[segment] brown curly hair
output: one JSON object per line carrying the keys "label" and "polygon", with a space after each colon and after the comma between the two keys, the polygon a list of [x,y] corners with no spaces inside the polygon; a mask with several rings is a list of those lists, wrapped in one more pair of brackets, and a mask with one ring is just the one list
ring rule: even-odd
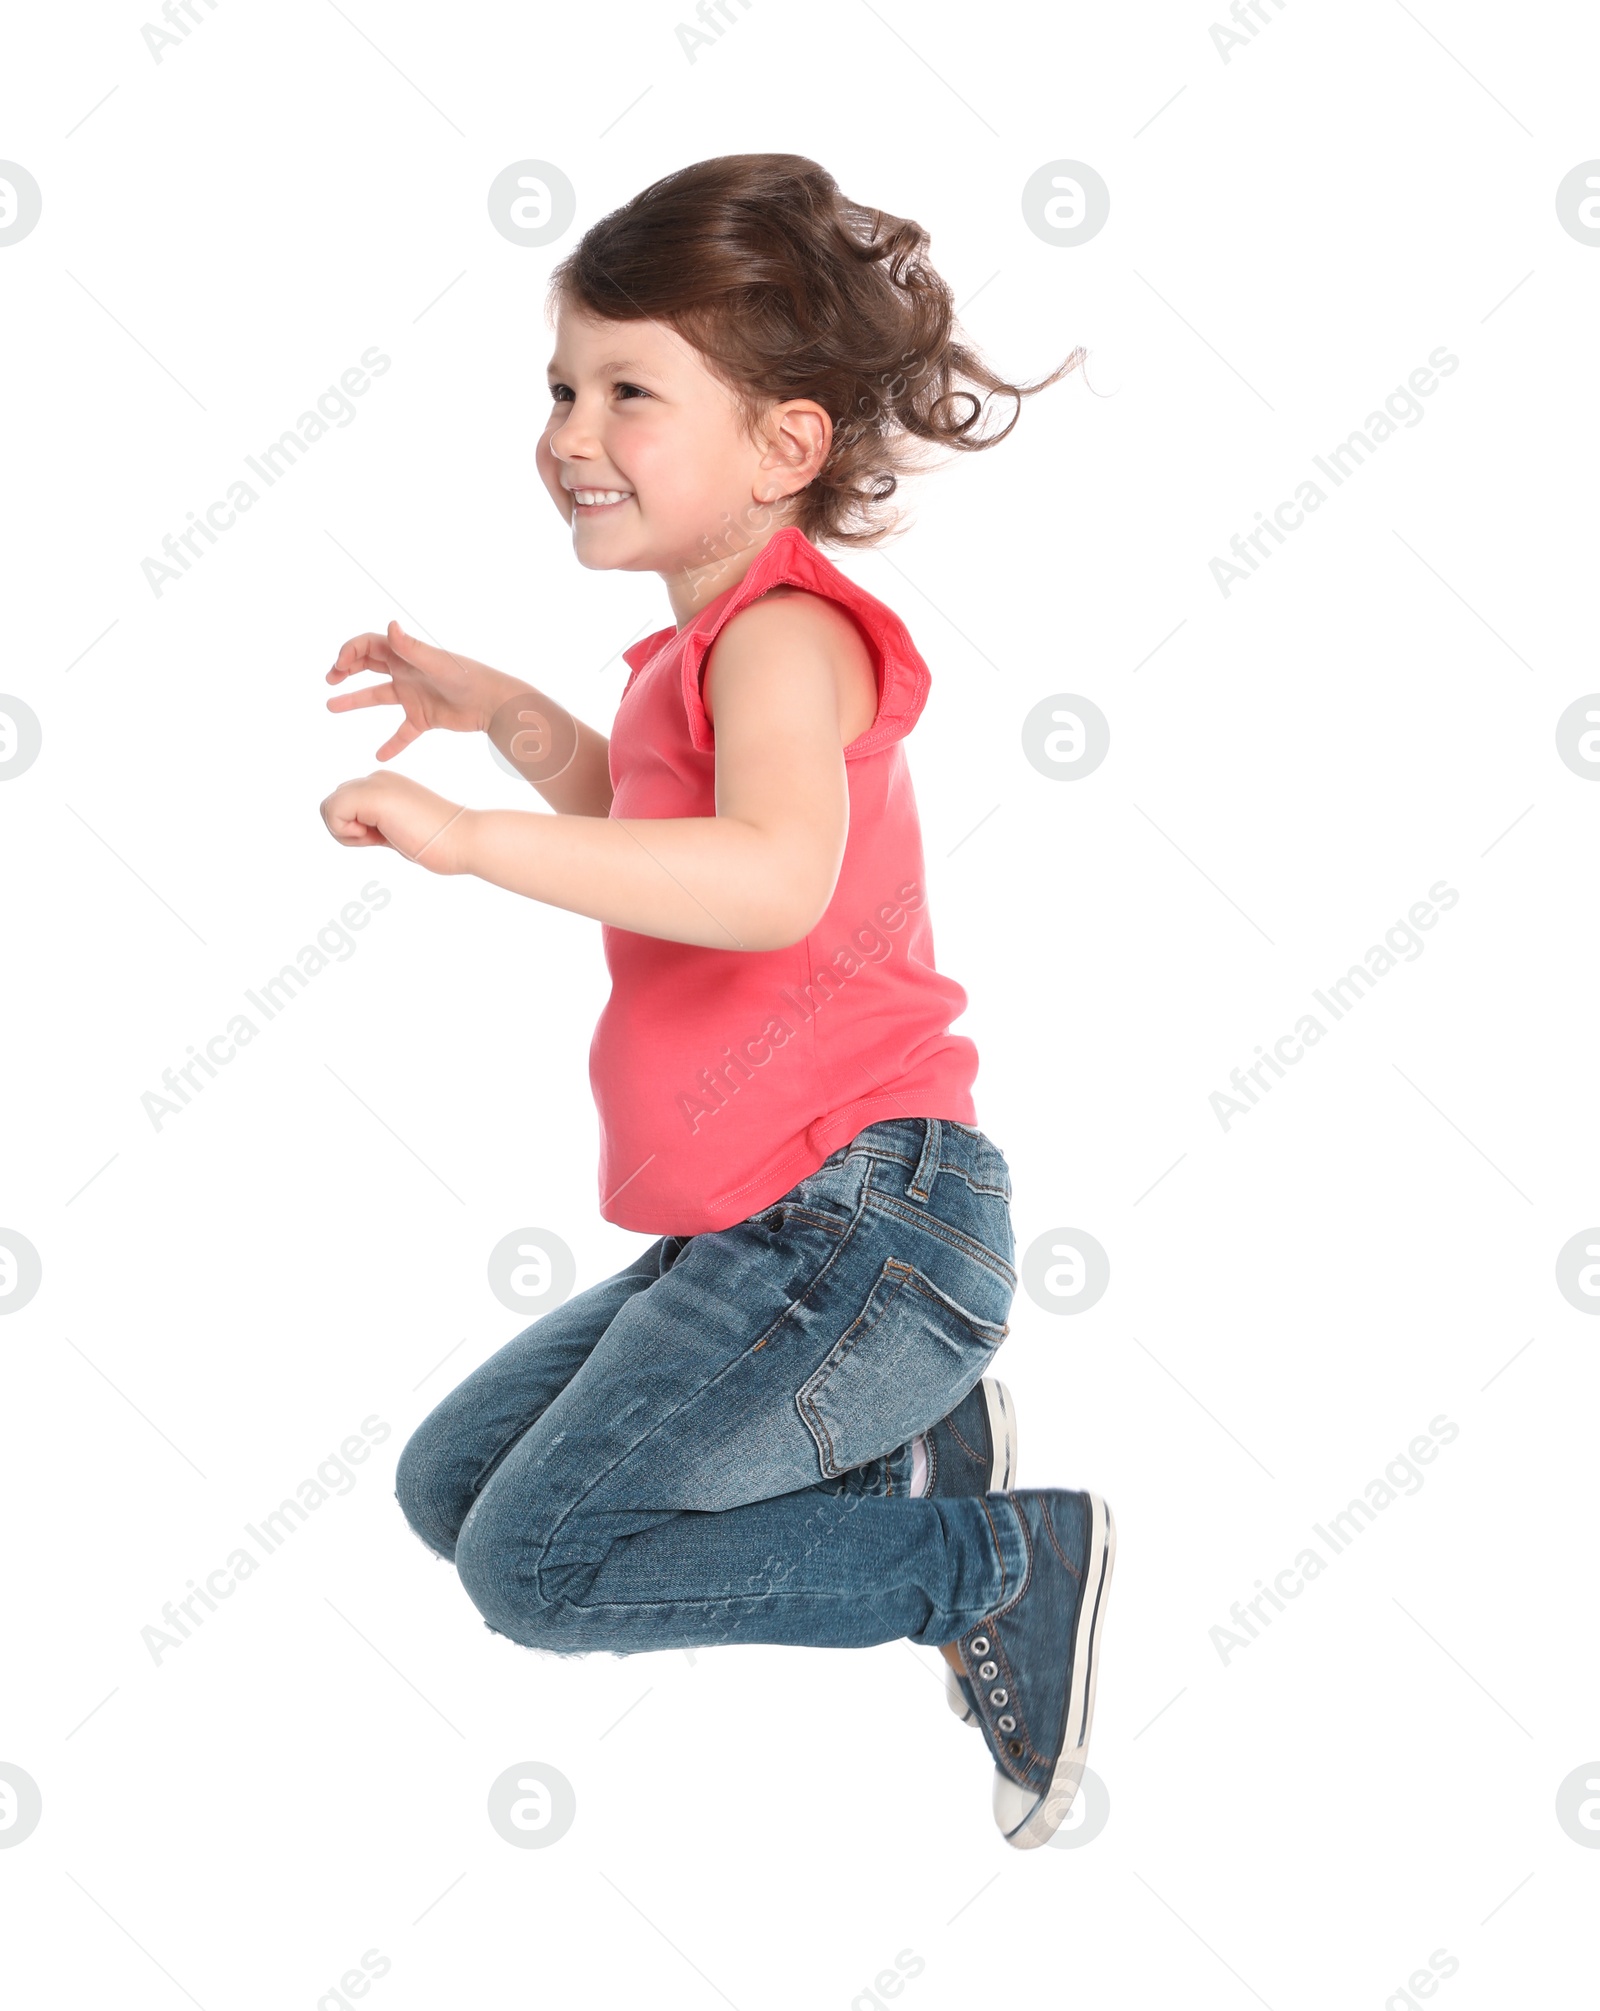
{"label": "brown curly hair", "polygon": [[[752,430],[767,404],[790,398],[814,399],[832,418],[833,440],[823,469],[793,501],[792,520],[812,542],[867,547],[890,535],[900,518],[884,509],[904,476],[928,467],[927,449],[981,450],[1004,440],[1016,422],[1022,401],[1079,366],[1086,352],[1076,348],[1053,374],[1031,385],[1005,382],[957,334],[951,290],[927,258],[928,232],[916,222],[850,201],[820,164],[794,154],[744,154],[704,160],[662,178],[590,227],[551,275],[549,307],[566,304],[604,320],[660,320],[689,342],[734,392]],[[987,424],[996,397],[1016,401],[1003,424]]]}

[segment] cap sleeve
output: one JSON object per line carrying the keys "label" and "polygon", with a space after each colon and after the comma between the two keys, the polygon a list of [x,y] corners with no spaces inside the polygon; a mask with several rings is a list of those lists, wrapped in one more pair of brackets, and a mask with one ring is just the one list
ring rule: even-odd
{"label": "cap sleeve", "polygon": [[900,617],[842,573],[796,527],[786,526],[771,539],[740,582],[702,614],[687,634],[682,666],[682,696],[692,744],[701,752],[714,752],[714,731],[703,700],[704,661],[718,633],[732,616],[775,585],[791,584],[834,601],[852,616],[868,648],[878,688],[878,709],[872,725],[844,749],[849,761],[873,754],[908,735],[923,710],[932,680]]}

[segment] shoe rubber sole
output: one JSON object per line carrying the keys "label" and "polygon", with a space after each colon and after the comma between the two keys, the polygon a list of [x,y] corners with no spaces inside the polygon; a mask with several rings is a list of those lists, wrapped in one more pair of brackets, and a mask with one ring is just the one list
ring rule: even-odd
{"label": "shoe rubber sole", "polygon": [[1070,1811],[1079,1789],[1087,1757],[1100,1657],[1100,1642],[1116,1547],[1115,1523],[1107,1503],[1091,1492],[1091,1532],[1083,1587],[1073,1631],[1071,1689],[1064,1718],[1062,1743],[1048,1788],[1034,1799],[997,1768],[993,1794],[995,1819],[1008,1843],[1022,1850],[1048,1843]]}
{"label": "shoe rubber sole", "polygon": [[965,1699],[961,1686],[961,1681],[947,1660],[944,1660],[945,1676],[945,1695],[948,1706],[963,1724],[976,1727],[978,1723],[978,1716]]}
{"label": "shoe rubber sole", "polygon": [[989,1491],[1008,1491],[1014,1486],[1017,1467],[1018,1440],[1015,1404],[1007,1386],[997,1378],[984,1378],[981,1385],[985,1401],[994,1459]]}

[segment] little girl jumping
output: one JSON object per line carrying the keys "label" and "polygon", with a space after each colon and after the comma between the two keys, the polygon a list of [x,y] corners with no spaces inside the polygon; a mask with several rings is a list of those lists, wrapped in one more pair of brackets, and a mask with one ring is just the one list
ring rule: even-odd
{"label": "little girl jumping", "polygon": [[[659,573],[674,622],[624,652],[631,671],[608,739],[523,682],[390,629],[346,642],[327,678],[387,677],[328,700],[330,711],[399,704],[405,718],[377,755],[386,761],[430,727],[486,732],[556,814],[463,808],[391,770],[339,785],[320,808],[339,843],[389,846],[437,874],[466,874],[600,922],[612,989],[591,1044],[602,1216],[655,1239],[623,1271],[565,1301],[487,1359],[420,1424],[400,1455],[396,1493],[409,1523],[457,1572],[490,1629],[528,1646],[575,1653],[771,1643],[857,1648],[901,1638],[943,1650],[952,1707],[980,1730],[993,1759],[995,1821],[1017,1848],[1046,1843],[1071,1808],[1085,1763],[1115,1537],[1109,1509],[1092,1492],[1013,1488],[1017,1435],[1009,1393],[989,1374],[1016,1287],[1006,1159],[974,1123],[975,1046],[949,1029],[967,998],[935,965],[918,820],[902,743],[925,705],[930,675],[900,619],[831,564],[818,546],[870,546],[894,527],[883,507],[926,447],[983,448],[1005,436],[1034,385],[1008,385],[960,340],[921,227],[848,201],[820,166],[796,155],[712,159],[666,177],[590,229],[552,275],[556,335],[538,469],[584,567]],[[998,432],[980,425],[995,394],[1017,401]]]}

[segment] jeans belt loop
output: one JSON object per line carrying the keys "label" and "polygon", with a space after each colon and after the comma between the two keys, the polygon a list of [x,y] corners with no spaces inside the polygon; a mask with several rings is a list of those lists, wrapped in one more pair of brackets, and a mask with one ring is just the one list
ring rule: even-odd
{"label": "jeans belt loop", "polygon": [[906,1189],[907,1196],[925,1204],[930,1198],[938,1170],[941,1153],[941,1121],[928,1117],[924,1120],[925,1135],[922,1153]]}

